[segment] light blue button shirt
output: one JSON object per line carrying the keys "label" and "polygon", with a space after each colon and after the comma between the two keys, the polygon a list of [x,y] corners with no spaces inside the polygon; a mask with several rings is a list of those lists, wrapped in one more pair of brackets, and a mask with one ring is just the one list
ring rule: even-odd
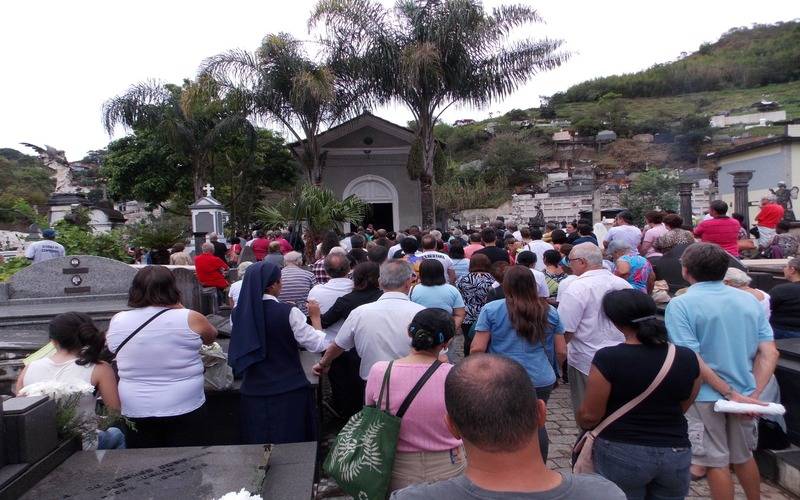
{"label": "light blue button shirt", "polygon": [[[699,353],[707,365],[737,392],[748,396],[757,388],[753,371],[753,362],[760,342],[773,341],[773,333],[763,308],[755,297],[748,293],[725,285],[720,281],[697,283],[689,287],[686,293],[671,300],[667,306],[665,320],[670,340],[677,345],[687,347]],[[723,397],[708,384],[703,384],[697,398],[698,402],[713,402]]]}

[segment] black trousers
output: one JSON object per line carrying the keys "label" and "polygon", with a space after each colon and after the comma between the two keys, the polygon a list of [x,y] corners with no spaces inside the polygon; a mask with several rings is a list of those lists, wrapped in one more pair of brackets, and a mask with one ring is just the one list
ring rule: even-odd
{"label": "black trousers", "polygon": [[366,382],[359,376],[361,360],[354,348],[343,353],[332,362],[328,375],[331,387],[334,409],[343,417],[347,419],[362,409],[364,405]]}
{"label": "black trousers", "polygon": [[153,417],[129,418],[136,428],[127,430],[126,435],[127,448],[146,448],[169,447],[200,446],[204,445],[207,417],[205,404],[199,408],[189,413],[175,416],[163,417]]}

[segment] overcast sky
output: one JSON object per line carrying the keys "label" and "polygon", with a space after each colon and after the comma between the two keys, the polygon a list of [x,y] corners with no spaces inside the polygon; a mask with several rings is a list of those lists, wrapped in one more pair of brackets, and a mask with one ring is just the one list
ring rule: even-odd
{"label": "overcast sky", "polygon": [[[233,48],[256,49],[265,33],[287,31],[300,38],[310,38],[305,23],[314,0],[208,1],[146,0],[110,1],[89,0],[63,1],[24,0],[0,2],[0,69],[0,146],[24,149],[19,143],[47,144],[66,150],[69,161],[79,160],[88,150],[104,148],[110,140],[101,125],[101,106],[105,100],[123,91],[132,83],[149,78],[174,83],[195,75],[199,64],[205,57]],[[521,0],[539,10],[547,24],[530,27],[531,35],[561,38],[573,56],[563,67],[537,76],[511,96],[484,109],[451,108],[443,117],[448,123],[459,118],[484,118],[490,113],[537,106],[539,95],[549,95],[589,78],[644,69],[655,63],[673,60],[683,51],[691,52],[704,42],[712,42],[731,27],[790,20],[800,16],[800,4],[797,0],[725,1],[675,0],[664,2],[574,0],[570,2]],[[375,111],[378,115],[404,125],[411,115],[399,105]],[[487,8],[512,1],[486,0]],[[117,138],[126,132],[118,129]]]}

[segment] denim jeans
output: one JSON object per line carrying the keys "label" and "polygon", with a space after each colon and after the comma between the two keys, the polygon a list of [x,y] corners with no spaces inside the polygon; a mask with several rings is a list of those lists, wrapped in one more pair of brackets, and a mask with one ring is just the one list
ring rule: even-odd
{"label": "denim jeans", "polygon": [[[539,441],[541,454],[544,462],[546,462],[549,454],[549,437],[546,428],[544,426],[539,429]],[[544,401],[547,405],[550,396],[555,384],[553,384],[548,386],[536,388],[537,399]]]}
{"label": "denim jeans", "polygon": [[98,431],[98,450],[125,449],[126,445],[125,436],[121,430],[115,427],[110,427],[104,431]]}
{"label": "denim jeans", "polygon": [[782,329],[773,327],[774,340],[777,340],[791,338],[800,338],[800,331],[795,331]]}
{"label": "denim jeans", "polygon": [[682,499],[688,494],[690,482],[691,448],[676,448],[645,446],[609,441],[599,438],[594,442],[593,453],[594,468],[596,472],[613,482],[623,490],[629,500],[647,499],[652,500],[673,500]]}

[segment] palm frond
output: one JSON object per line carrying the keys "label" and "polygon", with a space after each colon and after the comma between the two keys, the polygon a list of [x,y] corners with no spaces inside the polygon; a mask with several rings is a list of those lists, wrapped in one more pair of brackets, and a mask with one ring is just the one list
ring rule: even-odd
{"label": "palm frond", "polygon": [[139,125],[156,123],[160,119],[162,106],[172,98],[172,94],[166,89],[164,85],[156,81],[147,81],[134,84],[124,93],[108,100],[102,106],[102,124],[109,135],[113,134],[114,129],[118,124],[128,128],[132,128]]}

